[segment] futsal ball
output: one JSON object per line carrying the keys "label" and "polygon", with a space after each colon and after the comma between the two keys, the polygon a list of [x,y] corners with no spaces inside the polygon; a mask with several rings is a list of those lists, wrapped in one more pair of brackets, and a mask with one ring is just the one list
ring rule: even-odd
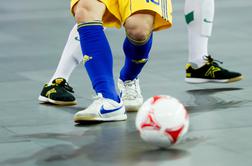
{"label": "futsal ball", "polygon": [[165,95],[157,95],[159,96],[154,96],[150,98],[146,101],[143,104],[140,108],[136,116],[136,127],[140,134],[141,138],[146,142],[150,143],[163,148],[167,148],[172,145],[179,143],[183,138],[188,131],[189,123],[189,116],[186,110],[182,104],[175,98]]}

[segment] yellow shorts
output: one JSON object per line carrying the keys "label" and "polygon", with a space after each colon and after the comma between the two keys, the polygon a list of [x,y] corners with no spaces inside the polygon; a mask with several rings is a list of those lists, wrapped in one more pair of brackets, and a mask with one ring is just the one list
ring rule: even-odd
{"label": "yellow shorts", "polygon": [[[154,12],[155,13],[154,30],[155,31],[163,29],[168,28],[172,25],[172,7],[171,0],[99,0],[106,5],[107,9],[103,17],[103,25],[106,27],[115,27],[119,28],[125,23],[126,19],[134,13],[142,10]],[[79,0],[71,0],[71,12],[73,7]]]}

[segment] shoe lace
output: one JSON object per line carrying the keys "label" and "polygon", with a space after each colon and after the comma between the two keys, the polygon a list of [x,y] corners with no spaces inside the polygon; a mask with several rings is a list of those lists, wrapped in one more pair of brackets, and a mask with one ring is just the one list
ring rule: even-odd
{"label": "shoe lace", "polygon": [[122,98],[126,99],[124,98],[131,99],[135,99],[138,95],[137,85],[136,80],[131,81],[130,79],[129,81],[125,81],[124,83],[124,87],[123,91],[124,91]]}
{"label": "shoe lace", "polygon": [[66,82],[65,83],[63,86],[66,90],[72,93],[74,93],[74,91],[72,87]]}
{"label": "shoe lace", "polygon": [[101,104],[103,102],[103,98],[101,94],[96,94],[92,95],[92,97],[94,101],[92,104],[93,105]]}
{"label": "shoe lace", "polygon": [[62,82],[58,83],[53,83],[54,85],[63,87],[63,88],[69,92],[74,93],[74,91],[72,87],[64,80]]}
{"label": "shoe lace", "polygon": [[[213,59],[211,55],[207,55],[209,56],[204,56],[204,59],[207,63],[217,65],[217,67],[219,62],[220,64],[223,64],[223,62],[215,59]],[[217,62],[218,62],[217,64],[216,62]]]}

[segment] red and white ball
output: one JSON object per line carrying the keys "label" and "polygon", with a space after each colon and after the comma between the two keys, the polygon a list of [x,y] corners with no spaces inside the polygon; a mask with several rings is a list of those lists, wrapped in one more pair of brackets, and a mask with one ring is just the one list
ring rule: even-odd
{"label": "red and white ball", "polygon": [[175,98],[165,95],[159,95],[157,96],[153,96],[143,103],[138,112],[136,118],[136,128],[139,130],[141,138],[146,142],[151,143],[160,147],[167,148],[172,145],[180,142],[183,138],[187,132],[189,127],[189,116],[186,110],[182,104]]}

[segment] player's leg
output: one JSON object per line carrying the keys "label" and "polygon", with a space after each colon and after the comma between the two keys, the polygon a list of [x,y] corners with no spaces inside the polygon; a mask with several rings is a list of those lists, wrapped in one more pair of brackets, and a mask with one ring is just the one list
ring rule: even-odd
{"label": "player's leg", "polygon": [[[131,7],[135,9],[135,11],[131,11],[132,14],[125,18],[124,26],[126,31],[126,37],[124,41],[123,49],[125,54],[125,62],[123,67],[120,73],[120,77],[118,81],[118,87],[122,93],[122,97],[124,101],[127,111],[137,111],[143,102],[143,98],[141,94],[138,77],[144,66],[147,62],[149,58],[149,54],[152,46],[152,38],[153,36],[152,31],[159,28],[164,27],[169,27],[171,23],[167,20],[160,20],[165,12],[164,10],[170,7],[167,0],[161,5],[158,1],[149,1],[141,0],[137,2],[130,2]],[[166,16],[162,18],[168,18],[168,13],[170,14],[171,11],[167,12],[166,10]]]}
{"label": "player's leg", "polygon": [[125,62],[123,67],[121,70],[120,74],[120,78],[122,81],[133,80],[137,78],[138,74],[139,74],[146,63],[149,57],[149,53],[151,49],[152,45],[152,32],[154,20],[154,14],[148,14],[136,13],[131,16],[127,19],[125,23],[126,37],[124,41],[123,49],[125,54]]}
{"label": "player's leg", "polygon": [[211,36],[213,23],[214,15],[214,0],[185,0],[185,6],[184,10],[186,22],[187,23],[188,35],[188,49],[189,53],[188,57],[188,61],[191,62],[195,63],[197,66],[201,66],[205,64],[204,57],[208,55],[208,38]]}
{"label": "player's leg", "polygon": [[214,0],[185,0],[185,17],[187,25],[188,33],[188,49],[189,53],[188,58],[188,63],[186,67],[186,81],[191,83],[214,82],[231,82],[240,80],[242,78],[240,73],[235,72],[231,72],[222,68],[215,62],[211,56],[208,56],[208,39],[211,35],[212,31],[214,16]]}
{"label": "player's leg", "polygon": [[62,78],[66,79],[67,82],[73,71],[82,61],[83,56],[80,48],[79,36],[77,32],[77,23],[72,29],[70,33],[66,44],[63,51],[58,65],[56,70],[54,74],[49,82],[49,84],[53,82],[56,78]]}
{"label": "player's leg", "polygon": [[76,67],[82,60],[82,56],[80,46],[80,44],[77,37],[78,36],[77,31],[77,25],[75,25],[72,29],[69,35],[68,39],[61,56],[59,63],[55,72],[50,81],[43,88],[41,93],[39,97],[39,101],[43,103],[47,102],[60,105],[69,105],[76,104],[75,97],[71,94],[73,93],[73,89],[71,88],[67,82],[72,72]]}
{"label": "player's leg", "polygon": [[152,36],[153,36],[152,32],[154,20],[154,15],[150,14],[136,13],[131,16],[127,19],[125,23],[126,37],[124,41],[123,48],[125,56],[125,61],[123,66],[120,72],[120,77],[118,81],[118,86],[122,94],[122,98],[126,107],[126,111],[136,111],[142,105],[143,101],[143,97],[141,93],[141,89],[140,89],[138,76],[146,63],[147,63],[152,45]]}
{"label": "player's leg", "polygon": [[77,123],[78,122],[89,120],[109,121],[114,120],[124,120],[128,117],[125,114],[125,110],[124,106],[117,93],[114,83],[112,65],[113,67],[113,62],[111,50],[108,42],[103,30],[102,19],[104,14],[106,10],[106,6],[99,1],[93,0],[76,0],[72,5],[72,10],[74,14],[76,22],[78,23],[78,30],[80,38],[80,42],[83,55],[83,59],[86,70],[92,83],[93,88],[98,95],[98,98],[86,109],[75,114],[74,119]]}

